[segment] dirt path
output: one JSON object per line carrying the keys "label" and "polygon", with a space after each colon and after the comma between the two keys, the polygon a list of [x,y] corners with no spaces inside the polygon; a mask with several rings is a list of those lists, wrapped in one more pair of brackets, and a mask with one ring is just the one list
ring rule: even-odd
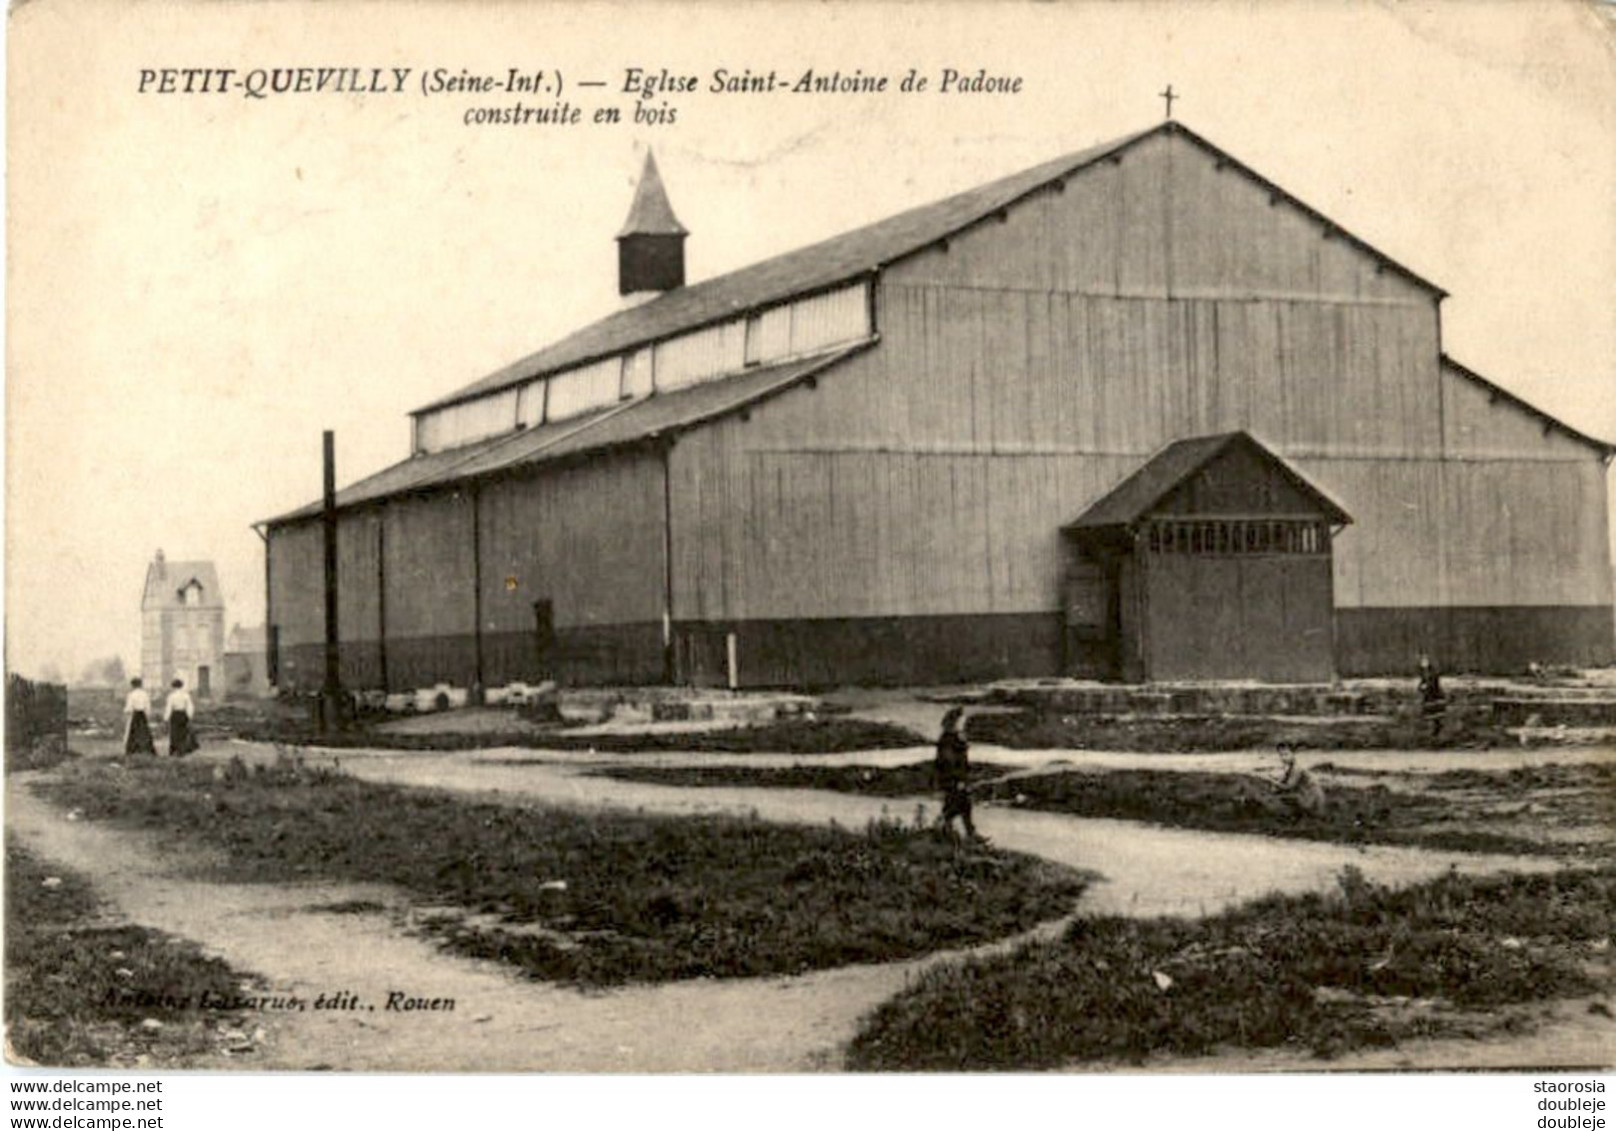
{"label": "dirt path", "polygon": [[[1052,813],[985,807],[979,810],[977,826],[999,846],[1101,873],[1104,878],[1085,895],[1082,910],[1090,914],[1201,915],[1274,891],[1297,892],[1331,887],[1343,867],[1351,863],[1377,882],[1403,884],[1454,868],[1469,872],[1553,870],[1559,864],[1546,858],[1483,855],[1385,846],[1363,846],[1153,827],[1133,822],[1078,818]],[[367,780],[454,790],[508,801],[625,808],[663,814],[754,814],[771,821],[819,824],[835,822],[855,830],[882,816],[909,822],[923,804],[929,817],[936,814],[935,798],[880,799],[827,791],[728,787],[680,788],[584,776],[581,770],[595,763],[572,760],[535,762],[508,751],[505,756],[462,752],[448,755],[349,751],[342,754],[342,769]],[[266,750],[243,747],[252,756],[268,757]]]}
{"label": "dirt path", "polygon": [[[519,980],[503,967],[445,955],[407,932],[408,899],[389,888],[329,884],[287,885],[218,884],[181,878],[149,837],[66,818],[32,795],[18,776],[10,779],[6,825],[42,856],[87,873],[130,920],[193,939],[239,969],[263,974],[271,991],[312,1000],[320,993],[351,992],[374,1010],[267,1013],[260,1017],[269,1037],[263,1054],[206,1066],[388,1070],[796,1072],[836,1068],[860,1018],[928,965],[956,955],[785,978],[700,982],[590,993]],[[979,824],[999,845],[1105,874],[1083,901],[1086,913],[1199,915],[1275,890],[1290,892],[1330,887],[1343,865],[1354,864],[1372,879],[1399,884],[1455,868],[1472,871],[1552,869],[1553,861],[1234,836],[1002,809],[985,809]],[[344,751],[342,768],[366,780],[443,788],[517,804],[535,801],[589,807],[612,806],[667,814],[752,813],[773,821],[841,824],[855,829],[882,815],[908,820],[921,800],[887,801],[819,791],[673,788],[582,776],[590,757],[522,764],[531,752],[420,754]],[[413,998],[453,998],[454,1012],[396,1012],[384,1007],[395,990]],[[272,759],[273,747],[237,744],[209,756]],[[336,914],[319,907],[358,899],[381,905],[384,911]]]}
{"label": "dirt path", "polygon": [[[474,762],[543,763],[561,766],[632,766],[641,767],[742,766],[761,768],[863,766],[891,768],[931,760],[933,749],[929,746],[819,754],[705,752],[661,752],[625,753],[515,748],[496,748],[457,752]],[[1367,751],[1302,751],[1297,761],[1307,768],[1327,763],[1344,770],[1369,770],[1432,773],[1460,769],[1500,772],[1527,767],[1616,763],[1616,746],[1569,746],[1508,748],[1470,751],[1371,750]],[[1275,773],[1277,754],[1272,751],[1169,753],[1013,749],[978,742],[971,747],[971,760],[1014,768],[1053,767],[1086,770],[1141,770]],[[375,750],[337,751],[345,766],[350,759],[378,757],[435,758],[434,753]],[[230,748],[250,752],[257,744],[234,742]]]}
{"label": "dirt path", "polygon": [[[790,978],[695,982],[587,993],[519,979],[499,965],[450,956],[399,928],[408,900],[385,887],[330,884],[256,885],[213,883],[180,878],[150,837],[63,817],[14,778],[7,795],[7,827],[42,857],[91,875],[98,891],[132,921],[189,938],[237,968],[265,976],[267,993],[305,997],[349,991],[376,1010],[355,1012],[270,1012],[257,1015],[269,1038],[263,1053],[244,1058],[217,1058],[197,1067],[309,1069],[323,1067],[368,1071],[797,1072],[839,1068],[840,1049],[853,1034],[859,1018],[930,963],[958,956],[943,954],[905,963],[851,967]],[[417,998],[454,998],[453,1012],[397,1012],[384,1009],[393,990]],[[317,908],[353,899],[383,904],[389,911],[335,914]],[[1051,923],[1036,935],[1060,929]]]}

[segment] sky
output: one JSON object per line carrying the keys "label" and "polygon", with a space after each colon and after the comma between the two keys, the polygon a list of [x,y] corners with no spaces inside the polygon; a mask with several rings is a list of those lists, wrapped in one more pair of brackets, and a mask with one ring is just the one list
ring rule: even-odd
{"label": "sky", "polygon": [[[568,4],[111,4],[33,0],[11,12],[8,51],[6,649],[11,670],[75,674],[102,656],[139,657],[139,592],[152,552],[218,562],[231,624],[262,622],[264,553],[252,525],[319,496],[321,430],[336,431],[339,480],[349,482],[408,455],[407,413],[615,309],[615,243],[647,145],[653,147],[675,210],[688,229],[688,276],[695,281],[1162,120],[1164,85],[1179,92],[1175,117],[1451,295],[1441,311],[1446,352],[1583,431],[1616,441],[1616,15],[1586,3],[1240,3]],[[141,71],[258,68],[411,68],[404,93],[160,94]],[[553,104],[554,96],[422,92],[420,72],[504,76],[512,68],[561,76],[563,97],[584,109],[618,106],[625,121],[571,126],[467,125],[468,108]],[[704,89],[718,68],[796,78],[805,70],[929,76],[932,90],[868,95],[716,94]],[[630,69],[697,75],[701,89],[644,99],[656,122],[633,122],[637,98],[623,92]],[[1021,77],[1019,94],[938,93],[942,69]]]}

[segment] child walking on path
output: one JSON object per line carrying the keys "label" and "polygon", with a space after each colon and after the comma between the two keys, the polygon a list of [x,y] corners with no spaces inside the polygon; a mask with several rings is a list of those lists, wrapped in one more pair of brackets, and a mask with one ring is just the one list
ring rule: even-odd
{"label": "child walking on path", "polygon": [[937,784],[943,796],[943,807],[939,827],[952,835],[954,818],[960,818],[966,837],[984,844],[986,840],[974,827],[969,785],[968,743],[958,728],[964,709],[954,706],[943,717],[941,733],[937,741],[934,771]]}

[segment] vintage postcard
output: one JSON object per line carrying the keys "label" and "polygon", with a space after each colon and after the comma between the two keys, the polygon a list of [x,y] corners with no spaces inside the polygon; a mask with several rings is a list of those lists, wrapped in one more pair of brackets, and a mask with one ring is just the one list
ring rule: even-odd
{"label": "vintage postcard", "polygon": [[[1608,4],[893,3],[215,4],[30,0],[9,13],[6,416],[6,1056],[13,1067],[139,1072],[856,1073],[1030,1071],[1185,1074],[1608,1070],[1616,1056],[1612,1010],[1616,739],[1610,464],[1616,452],[1616,85]],[[1583,1118],[1569,1084],[1529,1118]]]}

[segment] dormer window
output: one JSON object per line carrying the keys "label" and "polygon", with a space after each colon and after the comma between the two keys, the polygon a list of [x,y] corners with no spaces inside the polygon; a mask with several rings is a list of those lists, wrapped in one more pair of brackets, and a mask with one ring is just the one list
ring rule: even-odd
{"label": "dormer window", "polygon": [[202,585],[194,579],[180,590],[181,603],[188,607],[199,607],[202,599]]}

